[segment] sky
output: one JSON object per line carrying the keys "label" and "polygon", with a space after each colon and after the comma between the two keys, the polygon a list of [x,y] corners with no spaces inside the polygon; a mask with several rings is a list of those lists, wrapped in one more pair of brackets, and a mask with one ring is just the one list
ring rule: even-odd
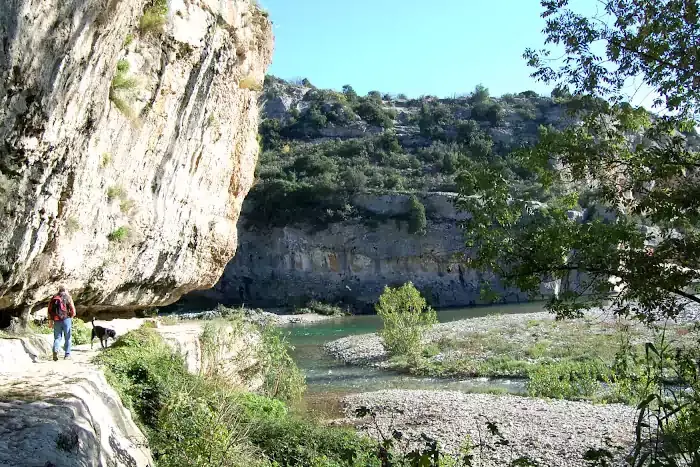
{"label": "sky", "polygon": [[549,95],[551,88],[529,77],[531,72],[522,56],[527,47],[540,48],[544,45],[542,10],[539,0],[260,0],[261,5],[269,11],[275,37],[275,53],[269,73],[285,79],[306,77],[317,87],[338,89],[349,83],[360,95],[372,90],[416,97],[423,95],[451,96],[471,92],[477,84],[484,84],[493,95],[530,90]]}

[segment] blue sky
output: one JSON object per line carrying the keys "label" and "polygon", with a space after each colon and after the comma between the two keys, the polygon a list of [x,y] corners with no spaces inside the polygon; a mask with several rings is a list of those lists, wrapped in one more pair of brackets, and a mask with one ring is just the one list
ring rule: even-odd
{"label": "blue sky", "polygon": [[470,92],[478,84],[484,84],[494,95],[531,89],[541,93],[549,93],[550,88],[528,77],[531,72],[521,55],[527,47],[541,48],[544,38],[541,32],[544,25],[539,0],[261,0],[261,4],[270,12],[276,39],[276,49],[270,73],[285,79],[307,76],[317,87],[338,89],[345,84],[351,84],[357,92],[363,94],[371,90],[394,93],[405,93],[412,97],[427,94],[443,97]]}

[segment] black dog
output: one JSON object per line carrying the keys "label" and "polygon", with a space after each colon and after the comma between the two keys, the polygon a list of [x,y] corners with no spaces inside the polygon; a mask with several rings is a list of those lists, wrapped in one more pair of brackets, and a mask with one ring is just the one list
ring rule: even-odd
{"label": "black dog", "polygon": [[93,328],[91,335],[91,349],[93,346],[93,342],[95,337],[99,338],[102,348],[106,348],[109,338],[116,339],[116,334],[115,330],[94,324],[95,320],[93,316],[92,321]]}

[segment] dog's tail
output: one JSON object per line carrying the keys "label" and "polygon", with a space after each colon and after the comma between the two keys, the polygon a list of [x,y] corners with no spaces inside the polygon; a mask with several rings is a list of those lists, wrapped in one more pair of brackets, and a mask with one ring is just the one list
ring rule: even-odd
{"label": "dog's tail", "polygon": [[94,315],[91,320],[91,322],[94,329],[95,326],[94,322],[95,320]]}

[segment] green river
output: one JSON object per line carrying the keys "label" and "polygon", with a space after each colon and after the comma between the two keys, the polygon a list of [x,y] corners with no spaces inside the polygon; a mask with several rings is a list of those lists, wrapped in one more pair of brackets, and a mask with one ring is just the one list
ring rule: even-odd
{"label": "green river", "polygon": [[[524,390],[523,382],[518,380],[474,378],[448,380],[407,376],[376,368],[351,366],[332,358],[325,353],[323,347],[325,343],[345,336],[375,332],[381,327],[381,321],[377,315],[359,315],[333,319],[314,324],[295,325],[286,329],[288,341],[294,346],[293,357],[306,376],[308,398],[338,399],[338,395],[384,389],[445,389],[472,392],[494,387],[513,393],[520,393]],[[529,313],[542,311],[542,303],[529,303],[440,310],[437,314],[440,322],[446,322],[495,314]]]}

